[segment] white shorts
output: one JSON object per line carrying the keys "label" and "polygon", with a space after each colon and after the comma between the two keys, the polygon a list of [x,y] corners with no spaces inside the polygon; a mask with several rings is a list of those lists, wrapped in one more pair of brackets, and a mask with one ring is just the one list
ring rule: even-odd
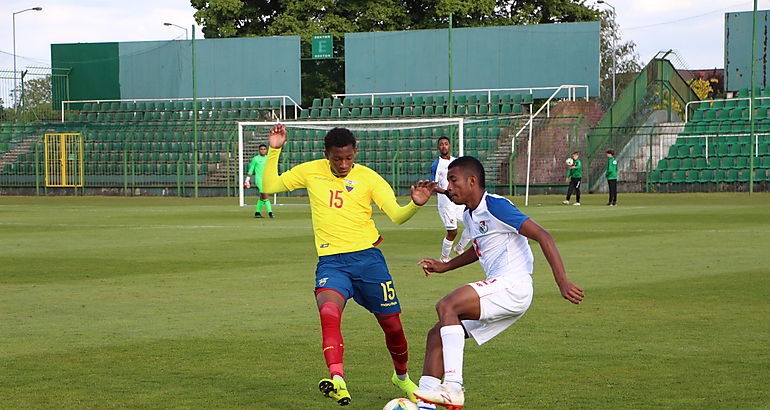
{"label": "white shorts", "polygon": [[453,205],[441,206],[438,207],[439,215],[443,223],[446,230],[454,230],[458,228],[458,222],[462,222],[462,218],[464,207],[457,206],[452,204]]}
{"label": "white shorts", "polygon": [[488,341],[506,329],[518,320],[527,310],[532,302],[533,293],[532,280],[515,282],[502,278],[501,278],[467,284],[478,293],[480,300],[480,320],[463,320],[462,324],[469,335],[480,345]]}

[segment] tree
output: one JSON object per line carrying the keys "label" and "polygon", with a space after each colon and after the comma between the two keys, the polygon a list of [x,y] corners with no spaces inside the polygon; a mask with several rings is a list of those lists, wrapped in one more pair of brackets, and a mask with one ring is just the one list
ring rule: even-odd
{"label": "tree", "polygon": [[52,108],[52,77],[47,75],[30,80],[25,80],[11,91],[15,104],[13,108],[17,118],[27,120],[33,118],[39,119],[56,118]]}
{"label": "tree", "polygon": [[[453,24],[457,27],[472,27],[591,21],[599,19],[599,11],[586,5],[586,0],[191,0],[191,5],[198,10],[195,14],[196,21],[203,26],[204,37],[211,38],[282,35],[300,35],[304,41],[302,47],[304,57],[309,54],[311,36],[315,34],[333,34],[339,40],[335,47],[338,55],[342,55],[344,45],[340,42],[344,33],[446,28],[449,20],[449,13],[453,13]],[[303,105],[307,105],[313,98],[344,91],[344,65],[341,60],[304,60],[302,64]]]}
{"label": "tree", "polygon": [[621,42],[619,26],[616,22],[614,11],[610,10],[601,11],[600,54],[601,67],[600,72],[600,85],[601,89],[599,103],[605,111],[613,102],[612,82],[613,72],[613,56],[616,60],[615,64],[616,96],[620,95],[621,91],[634,79],[636,73],[640,72],[642,67],[635,49],[637,45],[632,41]]}

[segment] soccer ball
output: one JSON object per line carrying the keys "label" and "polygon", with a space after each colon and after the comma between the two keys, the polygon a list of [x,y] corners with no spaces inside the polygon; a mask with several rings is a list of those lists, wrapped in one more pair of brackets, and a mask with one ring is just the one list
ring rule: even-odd
{"label": "soccer ball", "polygon": [[417,405],[408,399],[404,398],[397,398],[388,402],[382,410],[418,410]]}
{"label": "soccer ball", "polygon": [[571,158],[567,158],[565,161],[565,163],[569,166],[573,166],[574,164],[574,160]]}

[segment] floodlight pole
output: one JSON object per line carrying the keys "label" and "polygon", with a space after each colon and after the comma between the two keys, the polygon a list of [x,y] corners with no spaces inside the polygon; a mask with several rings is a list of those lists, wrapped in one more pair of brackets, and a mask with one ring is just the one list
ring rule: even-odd
{"label": "floodlight pole", "polygon": [[[14,104],[15,110],[18,110],[18,88],[16,72],[17,68],[16,63],[16,52],[15,29],[15,15],[23,13],[29,11],[41,11],[43,7],[34,7],[15,12],[12,13],[12,26],[13,48],[13,65],[14,87]],[[18,118],[17,114],[14,118]]]}
{"label": "floodlight pole", "polygon": [[755,138],[754,100],[755,78],[756,48],[756,36],[757,14],[757,4],[758,0],[754,0],[752,33],[752,47],[751,70],[750,99],[749,109],[750,121],[750,147],[749,188],[750,197],[753,193],[754,172]]}
{"label": "floodlight pole", "polygon": [[[163,25],[166,26],[173,26],[181,29],[185,31],[185,40],[188,40],[188,31],[185,27],[179,26],[179,25],[167,22],[164,22]],[[194,33],[194,25],[193,27],[193,33]],[[193,34],[193,38],[194,38],[194,34]]]}

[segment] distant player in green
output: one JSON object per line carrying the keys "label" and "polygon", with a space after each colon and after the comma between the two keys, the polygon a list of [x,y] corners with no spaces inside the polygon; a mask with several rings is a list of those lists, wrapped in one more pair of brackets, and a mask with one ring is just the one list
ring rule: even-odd
{"label": "distant player in green", "polygon": [[262,183],[262,176],[264,167],[267,160],[267,147],[264,143],[259,146],[259,154],[253,157],[250,163],[244,185],[247,189],[251,187],[251,177],[254,176],[254,184],[259,191],[259,196],[260,198],[256,205],[255,218],[264,218],[261,214],[262,207],[265,206],[270,218],[274,218],[274,216],[268,194],[263,192]]}
{"label": "distant player in green", "polygon": [[609,195],[608,206],[616,206],[617,198],[617,179],[618,175],[617,164],[617,160],[614,155],[614,150],[609,148],[606,152],[608,160],[606,173],[605,174],[608,183],[609,191]]}
{"label": "distant player in green", "polygon": [[568,162],[569,170],[567,176],[567,181],[569,182],[569,186],[565,201],[562,203],[569,206],[569,201],[572,194],[575,193],[576,197],[576,202],[572,205],[576,206],[580,206],[580,186],[583,174],[582,173],[582,163],[579,159],[579,152],[576,151],[571,154],[572,164]]}

